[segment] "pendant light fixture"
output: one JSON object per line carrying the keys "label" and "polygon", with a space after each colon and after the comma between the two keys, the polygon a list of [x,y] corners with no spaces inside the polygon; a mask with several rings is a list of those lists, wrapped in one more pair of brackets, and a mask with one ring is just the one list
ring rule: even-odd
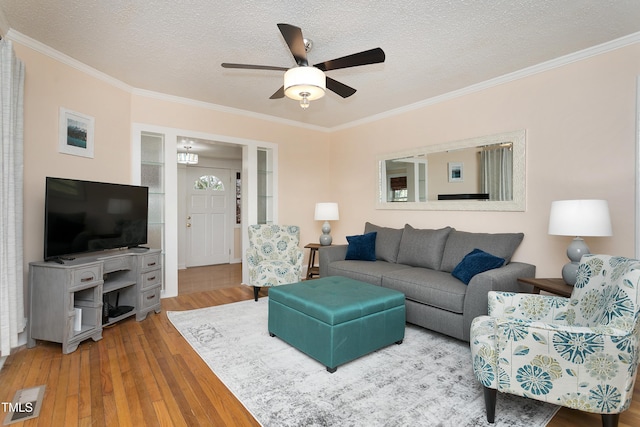
{"label": "pendant light fixture", "polygon": [[186,152],[181,152],[177,153],[177,162],[180,164],[190,165],[194,165],[198,163],[198,154],[192,153],[188,151],[192,148],[189,144],[184,146]]}

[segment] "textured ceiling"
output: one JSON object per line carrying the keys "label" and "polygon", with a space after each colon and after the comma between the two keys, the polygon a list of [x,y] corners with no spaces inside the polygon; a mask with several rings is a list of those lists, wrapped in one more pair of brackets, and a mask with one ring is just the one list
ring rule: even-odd
{"label": "textured ceiling", "polygon": [[[10,28],[42,43],[133,87],[278,117],[328,128],[332,128],[463,88],[640,31],[640,0],[425,0],[379,1],[186,0],[178,2],[174,0],[2,0],[0,7]],[[343,99],[330,92],[304,112],[295,101],[287,99],[270,100],[269,96],[282,85],[282,72],[229,69],[220,68],[220,62],[230,62],[291,67],[295,63],[277,27],[276,23],[287,23],[301,27],[305,37],[313,40],[314,48],[308,55],[311,64],[380,46],[386,53],[386,63],[327,72],[329,76],[359,90],[351,98]]]}

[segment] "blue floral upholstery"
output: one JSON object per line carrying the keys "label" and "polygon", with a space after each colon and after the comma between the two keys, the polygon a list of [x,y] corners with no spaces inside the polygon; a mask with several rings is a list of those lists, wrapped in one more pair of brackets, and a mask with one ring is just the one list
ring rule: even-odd
{"label": "blue floral upholstery", "polygon": [[275,286],[299,282],[302,277],[302,269],[303,253],[299,246],[300,227],[296,226],[274,225],[250,225],[249,230],[249,247],[246,252],[250,284],[255,290],[255,297],[257,302],[257,292],[260,287]]}
{"label": "blue floral upholstery", "polygon": [[542,295],[489,292],[489,315],[475,318],[472,324],[470,342],[474,373],[479,382],[485,387],[485,397],[493,402],[487,401],[487,418],[491,423],[495,406],[495,390],[539,400],[588,412],[603,414],[603,424],[616,426],[619,413],[627,409],[631,403],[639,358],[640,327],[639,323],[640,261],[622,257],[603,255],[584,255],[579,266],[577,282],[570,298]]}

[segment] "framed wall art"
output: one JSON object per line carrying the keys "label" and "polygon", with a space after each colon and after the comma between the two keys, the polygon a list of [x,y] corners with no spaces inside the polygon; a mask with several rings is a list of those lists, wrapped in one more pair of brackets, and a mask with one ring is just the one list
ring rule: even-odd
{"label": "framed wall art", "polygon": [[463,163],[459,162],[448,162],[448,182],[463,182],[464,175],[463,174]]}
{"label": "framed wall art", "polygon": [[94,158],[94,124],[95,120],[93,117],[72,111],[61,107],[59,119],[59,146],[58,151],[61,153],[91,158]]}

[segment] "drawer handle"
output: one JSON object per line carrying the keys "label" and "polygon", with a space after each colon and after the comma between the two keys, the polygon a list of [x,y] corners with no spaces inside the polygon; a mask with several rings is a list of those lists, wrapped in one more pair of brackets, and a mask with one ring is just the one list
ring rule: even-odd
{"label": "drawer handle", "polygon": [[153,295],[147,296],[146,298],[147,300],[151,300],[155,298],[155,294]]}
{"label": "drawer handle", "polygon": [[93,276],[89,277],[81,278],[81,280],[80,280],[82,283],[87,282],[94,280],[94,277]]}
{"label": "drawer handle", "polygon": [[151,277],[147,278],[148,281],[152,281],[156,279],[156,276]]}
{"label": "drawer handle", "polygon": [[153,263],[148,263],[147,265],[148,267],[155,266],[156,264],[156,262],[151,262]]}

